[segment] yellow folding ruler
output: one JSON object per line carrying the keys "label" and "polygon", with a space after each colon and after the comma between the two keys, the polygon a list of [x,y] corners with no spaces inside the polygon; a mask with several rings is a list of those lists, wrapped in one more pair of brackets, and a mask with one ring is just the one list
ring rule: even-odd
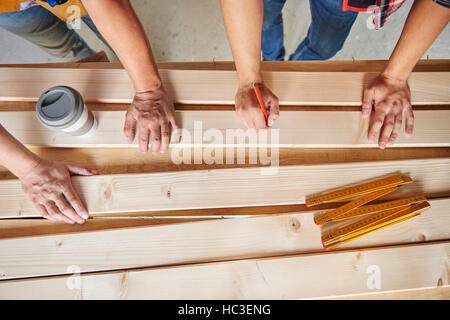
{"label": "yellow folding ruler", "polygon": [[399,175],[395,175],[386,178],[363,184],[356,186],[343,189],[316,197],[312,198],[306,200],[306,206],[309,207],[320,204],[333,202],[350,198],[355,196],[362,195],[372,192],[388,188],[390,188],[406,184],[412,182],[412,178]]}
{"label": "yellow folding ruler", "polygon": [[383,211],[372,215],[368,217],[322,236],[322,243],[324,247],[328,249],[353,240],[385,227],[407,220],[420,214],[430,208],[430,204],[426,201],[414,204]]}
{"label": "yellow folding ruler", "polygon": [[308,199],[306,203],[308,207],[323,203],[327,203],[359,196],[360,197],[322,215],[314,218],[315,224],[320,224],[333,221],[338,221],[363,216],[367,217],[331,232],[322,236],[322,243],[325,248],[333,247],[346,242],[354,240],[362,236],[390,225],[404,221],[413,217],[428,209],[430,205],[426,200],[425,196],[416,196],[370,205],[362,206],[372,201],[396,190],[402,185],[413,182],[410,177],[395,175],[389,177],[360,185],[339,190],[313,198]]}
{"label": "yellow folding ruler", "polygon": [[323,195],[313,198],[307,199],[306,202],[307,208],[319,204],[328,203],[350,198],[361,195],[363,196],[356,199],[319,217],[315,217],[314,220],[316,224],[320,224],[326,222],[338,220],[348,215],[353,216],[352,211],[369,202],[398,189],[399,186],[412,182],[410,177],[397,175],[356,186],[343,189]]}

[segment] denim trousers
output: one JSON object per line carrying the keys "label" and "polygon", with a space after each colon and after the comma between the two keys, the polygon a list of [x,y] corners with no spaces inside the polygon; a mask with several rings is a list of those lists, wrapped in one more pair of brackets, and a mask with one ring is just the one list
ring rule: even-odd
{"label": "denim trousers", "polygon": [[[96,52],[82,39],[78,33],[68,27],[66,23],[41,6],[33,6],[27,9],[19,11],[0,13],[0,27],[38,46],[48,53],[56,57],[62,58],[67,57],[72,53],[74,62],[85,58]],[[105,40],[98,31],[89,16],[85,16],[81,18],[90,29],[109,47]]]}
{"label": "denim trousers", "polygon": [[[342,0],[310,0],[311,22],[306,37],[300,44],[295,51],[289,58],[289,60],[324,60],[332,58],[342,47],[346,39],[357,16],[357,12],[347,11],[342,11]],[[285,56],[283,29],[282,10],[286,0],[264,0],[264,13],[261,49],[262,47],[263,60],[284,60]]]}

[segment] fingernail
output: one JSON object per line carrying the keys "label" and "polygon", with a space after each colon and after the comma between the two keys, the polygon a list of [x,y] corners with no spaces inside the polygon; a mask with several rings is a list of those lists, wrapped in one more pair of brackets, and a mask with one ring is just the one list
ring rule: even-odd
{"label": "fingernail", "polygon": [[78,220],[77,222],[78,224],[82,224],[86,221],[84,220]]}
{"label": "fingernail", "polygon": [[379,146],[380,146],[381,149],[384,149],[386,147],[386,143],[385,142],[381,142]]}
{"label": "fingernail", "polygon": [[89,217],[89,215],[85,213],[81,214],[82,218],[84,219],[88,219]]}
{"label": "fingernail", "polygon": [[368,116],[369,114],[369,110],[365,109],[362,111],[363,116]]}

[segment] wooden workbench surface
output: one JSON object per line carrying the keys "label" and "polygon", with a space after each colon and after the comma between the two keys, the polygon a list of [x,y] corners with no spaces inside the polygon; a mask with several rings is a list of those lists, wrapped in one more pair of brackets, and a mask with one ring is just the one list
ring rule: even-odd
{"label": "wooden workbench surface", "polygon": [[[159,232],[173,235],[173,243],[164,247],[174,255],[182,255],[181,251],[171,250],[186,243],[186,255],[192,250],[193,257],[200,248],[214,250],[214,243],[225,252],[209,262],[281,255],[285,254],[319,252],[316,248],[305,246],[301,239],[294,237],[300,230],[313,240],[315,235],[306,230],[312,213],[303,205],[293,205],[238,208],[204,209],[209,215],[244,214],[250,210],[267,216],[263,218],[242,218],[242,224],[250,227],[240,240],[239,233],[224,229],[228,225],[239,230],[240,224],[236,221],[181,219],[113,220],[89,220],[83,225],[72,226],[40,219],[0,220],[0,257],[2,249],[2,241],[10,241],[8,246],[17,246],[17,250],[25,250],[21,240],[50,241],[47,237],[54,237],[51,241],[71,242],[70,234],[75,237],[79,234],[109,230],[123,231],[155,226],[147,235],[158,244]],[[258,166],[254,164],[189,164],[175,165],[170,158],[170,151],[166,154],[143,154],[133,148],[56,148],[32,147],[32,151],[46,159],[77,162],[95,169],[101,174],[176,172],[191,170],[204,170],[230,168],[248,168]],[[279,150],[279,161],[281,166],[296,165],[326,165],[377,161],[381,167],[384,161],[428,159],[450,159],[450,147],[389,148],[385,150],[352,148],[346,149],[323,149],[283,148]],[[406,222],[396,226],[391,241],[389,232],[385,230],[371,238],[358,240],[344,250],[383,246],[400,246],[403,253],[407,251],[402,245],[431,241],[444,242],[449,240],[450,229],[444,226],[440,229],[436,221],[448,222],[449,210],[440,213],[436,210],[431,218],[424,215],[424,220]],[[267,71],[359,72],[380,72],[387,61],[327,61],[323,62],[263,62],[263,69]],[[361,299],[450,299],[450,289],[447,278],[433,287],[410,290],[396,288],[381,293],[347,294],[337,298]],[[182,62],[178,63],[159,63],[159,68],[186,70],[234,70],[233,62]],[[21,65],[0,65],[0,67],[84,68],[114,69],[121,68],[121,64],[93,63],[65,63],[61,64]],[[431,72],[450,71],[450,60],[419,61],[414,71]],[[34,102],[4,101],[0,103],[0,121],[2,111],[31,111],[34,107]],[[21,282],[3,279],[0,283],[0,298],[8,298],[7,289],[20,294]],[[128,104],[96,104],[87,104],[92,110],[125,110]],[[240,249],[238,257],[234,256],[234,251],[218,241],[225,241],[225,235],[231,237],[237,247],[240,242],[250,250]],[[441,199],[436,199],[436,208],[450,203],[450,187],[438,194]],[[198,258],[186,259],[185,263],[177,260],[176,265],[206,261],[199,253]],[[0,167],[0,179],[15,179],[5,168]],[[177,110],[202,109],[202,107],[177,104]],[[210,106],[206,109],[229,110],[233,106]],[[201,247],[201,242],[195,233],[202,233],[206,244]],[[261,250],[256,250],[252,241],[261,241]],[[203,228],[208,225],[216,234],[208,234]],[[432,108],[448,110],[450,105],[440,105]],[[264,230],[267,241],[261,238],[258,230]],[[155,259],[149,267],[153,267],[162,261]],[[302,107],[301,110],[313,110],[318,107]],[[0,259],[0,271],[7,269]],[[158,250],[152,249],[152,253],[158,258]],[[48,252],[58,252],[58,245]],[[344,251],[337,251],[344,261]],[[152,212],[145,212],[138,215],[152,215]],[[354,106],[343,110],[358,110]],[[191,210],[192,215],[198,214],[198,210]],[[427,249],[421,248],[425,258]],[[187,238],[181,239],[183,231]]]}

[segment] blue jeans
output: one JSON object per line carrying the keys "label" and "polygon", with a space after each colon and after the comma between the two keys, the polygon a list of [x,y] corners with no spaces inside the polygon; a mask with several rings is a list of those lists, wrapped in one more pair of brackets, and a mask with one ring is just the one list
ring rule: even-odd
{"label": "blue jeans", "polygon": [[[310,0],[311,22],[306,38],[300,44],[295,51],[289,58],[289,60],[324,60],[332,58],[342,47],[357,16],[357,12],[347,11],[342,11],[342,0]],[[264,15],[262,35],[262,46],[263,60],[284,60],[285,56],[283,33],[282,8],[287,0],[264,0]]]}
{"label": "blue jeans", "polygon": [[[12,12],[0,13],[0,27],[10,32],[31,42],[50,54],[57,57],[65,57],[72,53],[74,62],[83,59],[95,53],[83,39],[73,30],[68,28],[66,23],[41,6],[34,6],[24,10]],[[89,16],[85,16],[81,18],[96,35],[109,47],[105,40],[98,31]]]}

